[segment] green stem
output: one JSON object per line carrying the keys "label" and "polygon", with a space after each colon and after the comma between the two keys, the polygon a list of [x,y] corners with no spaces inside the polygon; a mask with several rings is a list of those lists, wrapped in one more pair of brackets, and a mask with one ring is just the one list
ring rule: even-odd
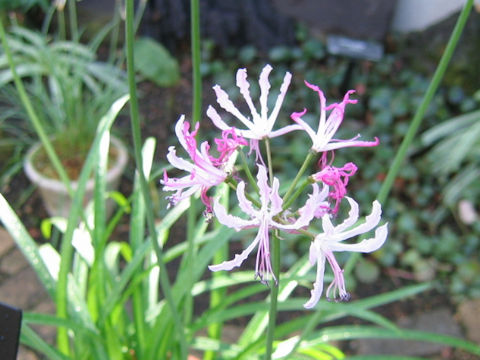
{"label": "green stem", "polygon": [[422,121],[425,113],[443,77],[463,30],[473,5],[474,0],[468,0],[465,4],[460,14],[454,29],[448,43],[421,103],[416,112],[405,137],[402,142],[390,167],[386,177],[378,193],[377,200],[384,205],[393,185],[394,181],[400,170],[403,162],[406,157],[408,149],[411,144]]}
{"label": "green stem", "polygon": [[71,34],[70,35],[73,41],[78,42],[79,40],[78,25],[77,20],[76,1],[78,0],[68,0],[69,21],[70,29]]}
{"label": "green stem", "polygon": [[[227,288],[219,288],[211,291],[210,294],[210,309],[213,309],[221,305],[225,298]],[[217,340],[221,340],[223,325],[222,321],[217,323],[212,323],[207,329],[209,338]],[[220,195],[220,200],[223,206],[227,209],[229,208],[229,188],[227,184],[223,184],[218,189],[216,195]],[[214,255],[213,259],[213,263],[220,263],[228,257],[229,247],[227,243],[219,249]],[[203,359],[206,360],[212,360],[216,359],[216,352],[213,350],[209,350],[205,352]],[[212,272],[212,278],[215,279],[224,276],[221,272]],[[215,220],[214,226],[217,231],[223,226],[218,220]]]}
{"label": "green stem", "polygon": [[[473,5],[473,0],[468,0],[465,4],[458,18],[447,45],[425,94],[413,118],[406,135],[401,144],[390,167],[379,191],[376,199],[383,205],[384,205],[392,188],[394,182],[401,168],[402,164],[406,157],[408,149],[411,144],[422,121],[425,113],[443,77],[463,30]],[[346,264],[344,270],[346,274],[350,273],[353,269],[361,253],[353,253]]]}
{"label": "green stem", "polygon": [[193,85],[193,97],[192,120],[192,125],[193,125],[200,121],[202,105],[202,82],[200,68],[201,63],[200,38],[200,23],[199,0],[191,0],[191,41]]}
{"label": "green stem", "polygon": [[134,54],[133,50],[134,42],[134,33],[133,29],[134,9],[133,0],[126,0],[126,44],[127,72],[130,95],[130,109],[132,133],[133,138],[135,159],[139,177],[141,190],[145,202],[146,208],[147,224],[151,236],[153,247],[157,256],[158,263],[160,270],[160,283],[168,306],[171,312],[180,343],[182,360],[187,358],[187,346],[182,321],[174,302],[172,291],[165,264],[162,251],[158,242],[158,238],[155,223],[152,206],[150,199],[147,180],[143,171],[143,161],[141,151],[141,141],[138,102],[136,91],[135,75],[134,68]]}
{"label": "green stem", "polygon": [[282,207],[284,210],[288,208],[295,200],[297,198],[301,195],[307,186],[313,182],[313,180],[311,181],[310,179],[312,178],[308,178],[304,180],[304,181],[292,196],[288,198],[288,201],[284,202]]}
{"label": "green stem", "polygon": [[265,360],[270,360],[273,352],[273,347],[274,335],[278,310],[278,293],[279,289],[278,284],[280,280],[280,240],[276,233],[272,233],[272,244],[271,248],[272,258],[272,268],[276,281],[272,280],[271,284],[270,293],[270,303],[268,324],[266,340],[266,347]]}
{"label": "green stem", "polygon": [[284,211],[291,203],[289,200],[290,197],[294,191],[300,179],[303,175],[307,169],[313,159],[315,158],[317,154],[310,150],[302,165],[296,176],[292,182],[289,188],[283,198],[284,203],[283,208]]}
{"label": "green stem", "polygon": [[66,38],[66,34],[65,15],[64,8],[60,9],[57,5],[57,15],[58,27],[59,39],[61,40],[65,40]]}
{"label": "green stem", "polygon": [[258,193],[259,189],[255,179],[248,166],[248,163],[245,155],[243,151],[239,150],[240,156],[243,164],[243,168],[251,186],[252,186],[257,193]]}
{"label": "green stem", "polygon": [[[265,360],[270,360],[272,355],[273,349],[274,334],[275,330],[278,310],[278,296],[280,276],[280,242],[279,237],[276,231],[273,231],[271,238],[271,252],[272,270],[274,279],[271,280],[270,295],[270,300],[269,317],[267,331]],[[268,137],[265,142],[267,157],[267,162],[269,174],[270,186],[273,186],[273,182],[274,178],[270,144]]]}

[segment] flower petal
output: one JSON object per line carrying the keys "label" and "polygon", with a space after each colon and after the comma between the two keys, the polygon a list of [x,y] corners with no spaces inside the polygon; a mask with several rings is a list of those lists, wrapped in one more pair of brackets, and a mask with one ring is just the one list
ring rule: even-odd
{"label": "flower petal", "polygon": [[228,214],[227,213],[225,207],[218,202],[218,199],[215,199],[213,209],[215,215],[220,223],[228,227],[233,228],[237,231],[246,228],[252,227],[257,225],[260,223],[256,219],[250,220],[245,220],[241,218]]}
{"label": "flower petal", "polygon": [[336,234],[332,237],[337,241],[340,241],[351,238],[360,234],[366,233],[371,230],[376,226],[377,226],[381,219],[381,214],[382,212],[380,203],[376,199],[372,206],[372,213],[365,217],[365,222],[351,229],[341,233]]}
{"label": "flower petal", "polygon": [[[310,248],[310,252],[315,252],[315,257],[317,261],[316,279],[313,285],[313,289],[311,291],[311,297],[304,305],[305,308],[310,309],[314,307],[318,302],[321,296],[323,291],[323,287],[325,267],[325,257],[323,254],[319,253],[319,249],[312,243]],[[310,259],[312,259],[312,254],[310,254]]]}
{"label": "flower petal", "polygon": [[372,238],[363,240],[359,243],[355,244],[348,244],[337,242],[330,244],[329,247],[332,251],[347,251],[356,252],[369,253],[378,250],[384,243],[388,234],[388,222],[375,230],[375,236]]}
{"label": "flower petal", "polygon": [[272,66],[268,64],[262,69],[262,71],[259,78],[260,94],[261,118],[265,121],[267,121],[268,113],[268,109],[267,102],[269,91],[271,86],[268,80],[269,75],[272,70]]}
{"label": "flower petal", "polygon": [[258,235],[257,236],[253,242],[240,254],[236,254],[234,258],[234,259],[227,261],[222,262],[221,264],[208,266],[211,271],[217,271],[224,270],[228,271],[234,268],[235,267],[239,267],[257,245],[260,239]]}
{"label": "flower petal", "polygon": [[246,198],[245,193],[245,184],[242,180],[237,186],[236,194],[239,201],[239,206],[242,211],[247,214],[253,217],[255,217],[257,212],[253,207],[251,202]]}

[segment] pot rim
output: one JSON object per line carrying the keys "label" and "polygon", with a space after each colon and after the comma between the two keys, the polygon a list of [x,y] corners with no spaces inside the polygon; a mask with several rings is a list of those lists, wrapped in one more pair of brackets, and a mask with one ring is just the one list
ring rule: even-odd
{"label": "pot rim", "polygon": [[[24,164],[24,170],[30,181],[37,185],[47,189],[63,193],[68,193],[67,189],[62,181],[44,176],[34,166],[31,160],[36,151],[42,146],[42,142],[36,142],[28,151],[25,157]],[[118,151],[118,156],[113,166],[106,172],[106,179],[107,183],[121,176],[126,166],[128,160],[128,156],[126,148],[123,142],[112,134],[110,137],[110,145],[115,147]],[[87,180],[86,189],[93,189],[94,183],[94,179]],[[72,179],[71,184],[72,189],[75,190],[78,186],[78,181]]]}

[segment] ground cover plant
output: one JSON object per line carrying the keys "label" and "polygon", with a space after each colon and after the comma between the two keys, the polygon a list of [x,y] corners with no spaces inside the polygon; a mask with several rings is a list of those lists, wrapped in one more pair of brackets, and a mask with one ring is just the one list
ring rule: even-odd
{"label": "ground cover plant", "polygon": [[[197,23],[193,21],[193,51],[194,95],[191,121],[180,115],[175,125],[176,138],[166,157],[171,166],[153,173],[155,139],[141,138],[135,73],[133,1],[127,1],[126,34],[129,95],[120,97],[102,117],[80,179],[68,219],[51,218],[44,229],[47,234],[54,228],[61,232],[59,248],[35,243],[3,196],[0,200],[0,218],[28,259],[57,306],[57,315],[25,313],[21,341],[52,359],[186,359],[188,354],[208,359],[277,358],[300,359],[311,358],[340,359],[348,357],[328,342],[368,337],[412,339],[439,342],[479,355],[480,349],[474,344],[448,336],[401,329],[375,311],[376,307],[415,295],[432,288],[434,282],[426,282],[363,298],[349,298],[350,282],[344,280],[355,268],[359,277],[370,273],[359,256],[350,256],[344,268],[339,252],[371,253],[382,247],[376,261],[386,261],[389,257],[387,234],[399,226],[399,221],[382,222],[391,210],[383,206],[391,189],[396,187],[403,161],[442,77],[472,5],[471,1],[466,4],[433,80],[425,82],[412,123],[385,140],[369,127],[349,127],[349,109],[361,106],[352,91],[338,92],[339,100],[333,100],[321,90],[330,86],[311,81],[317,76],[298,70],[298,85],[293,87],[294,76],[282,65],[259,65],[224,73],[226,77],[237,80],[233,90],[219,82],[214,87],[215,100],[202,117],[200,110],[200,46]],[[119,112],[129,101],[135,165],[134,185],[131,197],[116,197],[120,205],[116,214],[108,220],[105,211],[105,176],[110,130]],[[389,166],[374,165],[346,153],[374,152],[383,142],[393,147],[384,160]],[[161,219],[156,219],[152,201],[152,189],[162,187],[171,207]],[[236,342],[223,341],[222,324],[240,318],[246,321]],[[58,337],[54,346],[43,341],[29,326],[39,323],[57,327]],[[96,181],[95,198],[86,209],[81,204],[86,182],[92,173]],[[128,240],[116,238],[114,230],[125,213],[129,214]],[[363,320],[369,326],[332,325],[329,321],[349,317]],[[287,244],[299,244],[296,258],[282,259]],[[218,128],[216,135],[201,132],[207,120]],[[187,222],[180,241],[172,234],[183,221]],[[198,21],[198,2],[192,0],[192,19]],[[317,43],[308,45],[313,56],[322,56]],[[229,254],[229,248],[237,243],[239,239],[239,255]],[[198,309],[195,302],[208,298],[206,309]],[[293,111],[283,111],[291,92]],[[361,186],[355,186],[358,176],[366,171]],[[9,47],[0,25],[3,47]],[[369,234],[354,241],[344,241],[365,233]],[[326,261],[333,272],[324,274]],[[20,89],[23,83],[17,76],[15,85]],[[370,104],[370,111],[384,110]],[[331,284],[323,290],[323,281]],[[393,165],[387,162],[394,155]],[[335,301],[325,301],[325,295]]]}

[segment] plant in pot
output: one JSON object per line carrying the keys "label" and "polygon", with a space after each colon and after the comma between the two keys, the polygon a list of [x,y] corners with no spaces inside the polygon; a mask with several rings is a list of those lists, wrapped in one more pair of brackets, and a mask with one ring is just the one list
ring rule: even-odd
{"label": "plant in pot", "polygon": [[[51,160],[46,147],[39,143],[33,145],[27,154],[24,169],[29,179],[38,186],[47,211],[52,216],[69,216],[71,190],[75,191],[77,179],[96,132],[99,121],[107,112],[114,101],[127,92],[125,73],[117,67],[108,63],[97,61],[94,50],[78,42],[62,40],[51,40],[46,35],[18,27],[12,29],[6,39],[11,52],[1,54],[4,68],[0,72],[0,86],[17,96],[10,96],[8,105],[19,110],[20,117],[27,121],[31,119],[33,111],[41,127],[47,135],[69,180],[62,179]],[[109,154],[109,171],[107,175],[107,185],[109,190],[113,190],[117,185],[127,161],[127,153],[125,147],[118,138],[112,136]],[[32,105],[30,114],[24,106],[21,89],[12,85],[15,75],[23,78],[24,94]],[[93,179],[87,186],[85,204],[89,201],[93,187]]]}

